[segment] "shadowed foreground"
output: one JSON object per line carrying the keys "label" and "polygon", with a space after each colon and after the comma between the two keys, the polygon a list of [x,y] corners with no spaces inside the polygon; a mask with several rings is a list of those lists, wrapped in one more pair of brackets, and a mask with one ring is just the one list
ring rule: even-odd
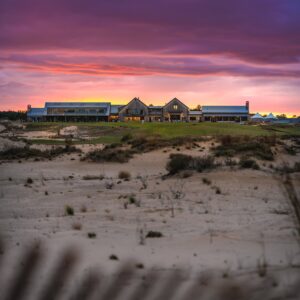
{"label": "shadowed foreground", "polygon": [[[166,275],[152,268],[141,277],[136,264],[132,261],[124,262],[114,275],[105,276],[100,270],[93,270],[84,275],[74,273],[75,266],[79,261],[79,255],[75,250],[70,248],[63,251],[52,267],[49,275],[43,278],[39,273],[47,259],[42,244],[34,243],[21,254],[18,268],[13,273],[12,279],[8,285],[0,287],[0,298],[5,300],[36,299],[46,300],[55,299],[70,299],[74,300],[95,299],[103,299],[107,300],[120,299],[132,300],[145,299],[160,299],[164,300],[173,299],[183,300],[208,299],[231,299],[300,299],[300,277],[290,285],[288,289],[284,292],[276,290],[277,282],[271,275],[261,274],[263,278],[259,282],[225,278],[217,279],[213,273],[205,272],[195,276],[182,270],[168,271]],[[2,269],[5,258],[5,252],[2,242],[0,242],[0,274],[4,275]],[[61,298],[62,292],[68,284],[70,286]],[[32,294],[32,290],[39,291]]]}

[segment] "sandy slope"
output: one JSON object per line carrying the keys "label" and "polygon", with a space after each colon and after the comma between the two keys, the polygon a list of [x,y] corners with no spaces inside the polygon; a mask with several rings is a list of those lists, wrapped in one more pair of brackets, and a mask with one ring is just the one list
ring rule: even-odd
{"label": "sandy slope", "polygon": [[[173,178],[162,180],[161,175],[166,173],[165,166],[169,154],[162,151],[156,151],[138,156],[125,164],[80,162],[77,154],[58,158],[53,161],[1,163],[0,168],[0,229],[9,253],[13,253],[22,246],[35,239],[46,240],[48,249],[54,249],[58,251],[68,244],[77,245],[83,252],[82,267],[98,264],[109,270],[118,264],[108,259],[109,255],[116,254],[122,262],[129,257],[143,263],[146,267],[154,265],[165,268],[182,266],[191,269],[216,268],[227,271],[255,269],[258,259],[265,255],[268,263],[273,267],[284,267],[293,262],[300,261],[299,245],[295,236],[296,225],[290,205],[280,180],[273,175],[260,171],[233,171],[222,169],[207,173],[197,174],[185,179]],[[154,239],[146,239],[145,245],[139,245],[140,236],[137,232],[141,229],[161,231],[165,237]],[[182,190],[184,197],[178,201],[173,201],[175,209],[175,217],[171,218],[171,190]],[[133,178],[129,181],[121,181],[117,178],[119,170],[128,170]],[[131,204],[124,208],[125,197],[132,194],[140,203],[140,207]],[[75,208],[75,216],[64,216],[64,207],[68,204]],[[84,175],[105,175],[105,179],[83,180]],[[295,173],[294,182],[300,195],[300,175]],[[148,187],[144,190],[138,175],[145,176]],[[82,230],[78,231],[71,228],[74,222],[82,223]],[[87,239],[87,232],[96,232],[97,239]],[[28,177],[33,178],[33,184],[28,187],[24,185]],[[203,176],[212,181],[211,185],[207,185],[202,182]],[[115,183],[112,189],[107,189],[106,184],[111,182]],[[87,212],[80,212],[81,205],[86,205]],[[222,194],[216,194],[216,187],[220,188]]]}

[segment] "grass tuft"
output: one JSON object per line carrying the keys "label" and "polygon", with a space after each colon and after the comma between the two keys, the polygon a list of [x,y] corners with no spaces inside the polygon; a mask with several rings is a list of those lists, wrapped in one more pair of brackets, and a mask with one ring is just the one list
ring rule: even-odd
{"label": "grass tuft", "polygon": [[73,216],[74,215],[74,211],[73,207],[72,207],[68,205],[66,205],[65,208],[65,215]]}
{"label": "grass tuft", "polygon": [[163,234],[161,232],[157,231],[150,231],[146,234],[146,238],[159,238],[163,237]]}

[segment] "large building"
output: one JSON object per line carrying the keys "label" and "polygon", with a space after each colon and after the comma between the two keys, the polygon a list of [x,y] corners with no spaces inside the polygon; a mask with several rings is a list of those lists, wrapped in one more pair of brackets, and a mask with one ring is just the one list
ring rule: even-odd
{"label": "large building", "polygon": [[199,122],[203,121],[218,122],[222,121],[237,122],[247,121],[249,117],[249,104],[248,100],[244,106],[203,106],[202,109],[192,110],[187,107],[183,102],[176,98],[173,99],[163,106],[159,106],[147,105],[138,98],[133,98],[127,105],[114,105],[108,102],[46,102],[44,108],[33,108],[28,104],[27,117],[29,121],[118,121],[134,121],[157,122]]}

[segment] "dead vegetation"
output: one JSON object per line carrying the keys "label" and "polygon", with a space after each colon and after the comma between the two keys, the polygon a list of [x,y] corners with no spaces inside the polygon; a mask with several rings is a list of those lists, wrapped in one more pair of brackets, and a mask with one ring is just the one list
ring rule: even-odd
{"label": "dead vegetation", "polygon": [[285,164],[281,166],[276,168],[276,171],[280,173],[281,174],[286,174],[291,173],[300,172],[300,162],[295,162],[293,166],[292,166]]}
{"label": "dead vegetation", "polygon": [[163,234],[161,232],[157,231],[150,231],[146,234],[146,238],[159,238],[163,237]]}
{"label": "dead vegetation", "polygon": [[84,180],[103,180],[104,178],[104,176],[102,175],[86,175],[81,178]]}
{"label": "dead vegetation", "polygon": [[65,208],[65,215],[68,216],[73,216],[74,214],[74,208],[72,206],[68,205],[66,205]]}
{"label": "dead vegetation", "polygon": [[217,157],[222,156],[228,157],[232,157],[236,155],[241,155],[246,156],[244,155],[255,157],[259,159],[272,161],[274,159],[274,155],[272,147],[276,145],[277,141],[276,136],[263,136],[259,137],[241,136],[233,136],[227,135],[225,136],[221,136],[217,139],[219,139],[220,145],[213,147],[212,150]]}
{"label": "dead vegetation", "polygon": [[78,222],[74,222],[72,225],[72,229],[80,231],[82,228],[82,224]]}
{"label": "dead vegetation", "polygon": [[103,149],[99,149],[88,152],[81,160],[86,160],[96,162],[113,162],[124,163],[129,161],[133,156],[135,152],[130,149],[123,149],[121,145],[117,144],[106,145]]}
{"label": "dead vegetation", "polygon": [[78,152],[76,153],[81,152],[81,150],[73,146],[63,147],[53,147],[52,149],[43,151],[38,149],[31,148],[28,146],[23,147],[25,148],[11,148],[4,151],[0,152],[0,159],[6,160],[27,159],[33,158],[37,159],[38,158],[51,159],[60,155],[73,153]]}
{"label": "dead vegetation", "polygon": [[88,238],[92,239],[96,238],[97,234],[94,232],[88,232],[87,235]]}
{"label": "dead vegetation", "polygon": [[205,170],[207,170],[215,168],[216,166],[215,160],[213,156],[193,157],[189,155],[181,154],[172,154],[171,153],[169,162],[167,164],[166,168],[169,172],[170,176],[180,172],[181,171],[190,170],[194,170],[198,172],[202,172]]}
{"label": "dead vegetation", "polygon": [[131,174],[127,171],[120,171],[118,175],[118,178],[123,180],[125,181],[129,181],[131,178]]}
{"label": "dead vegetation", "polygon": [[250,158],[244,157],[244,156],[240,159],[239,164],[241,168],[244,168],[253,169],[258,170],[260,168],[256,161]]}
{"label": "dead vegetation", "polygon": [[170,139],[164,139],[160,137],[156,136],[141,137],[133,139],[126,135],[122,140],[122,142],[127,142],[124,144],[114,144],[108,145],[101,149],[94,150],[86,154],[82,159],[95,162],[116,162],[123,163],[127,162],[136,154],[144,153],[160,149],[169,147],[173,148],[185,145],[187,147],[190,149],[199,147],[197,141],[205,140],[205,138],[199,138],[181,137]]}

